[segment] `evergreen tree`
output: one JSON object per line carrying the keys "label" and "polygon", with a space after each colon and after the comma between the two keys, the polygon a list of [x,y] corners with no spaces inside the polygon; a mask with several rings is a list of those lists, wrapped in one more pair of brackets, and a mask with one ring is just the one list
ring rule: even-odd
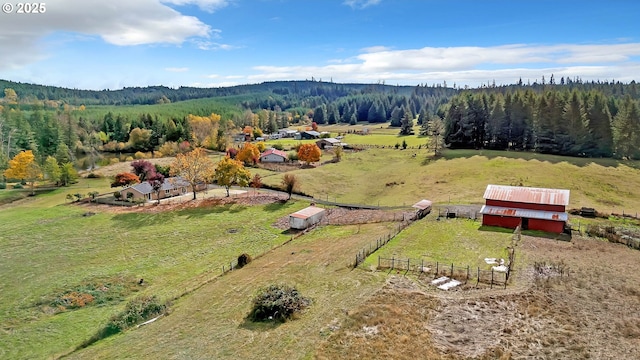
{"label": "evergreen tree", "polygon": [[588,156],[603,156],[608,157],[612,155],[613,149],[613,136],[611,126],[611,116],[604,98],[599,92],[592,92],[589,99],[586,111],[588,138],[586,147],[594,150],[589,152]]}
{"label": "evergreen tree", "polygon": [[400,135],[411,135],[415,132],[413,130],[414,122],[412,118],[410,118],[410,114],[408,111],[403,118],[402,121],[401,126]]}
{"label": "evergreen tree", "polygon": [[324,106],[319,106],[317,107],[316,107],[313,113],[313,121],[317,123],[318,124],[326,124],[327,121]]}
{"label": "evergreen tree", "polygon": [[636,103],[627,95],[624,99],[613,122],[613,135],[615,152],[617,157],[621,158],[640,159],[640,112]]}

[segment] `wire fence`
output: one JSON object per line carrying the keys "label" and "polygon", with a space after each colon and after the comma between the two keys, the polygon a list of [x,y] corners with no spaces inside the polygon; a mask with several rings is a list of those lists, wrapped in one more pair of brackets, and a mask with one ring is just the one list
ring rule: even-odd
{"label": "wire fence", "polygon": [[473,283],[474,279],[476,288],[482,283],[491,286],[489,287],[500,286],[506,288],[508,282],[509,276],[507,271],[500,271],[493,268],[489,270],[480,269],[479,267],[473,268],[469,266],[457,266],[453,263],[434,262],[426,261],[422,259],[396,258],[385,258],[378,256],[377,270],[381,270],[394,271],[408,273],[416,273],[420,276],[430,276],[434,278],[445,276],[451,279],[457,280],[464,284]]}
{"label": "wire fence", "polygon": [[354,263],[352,267],[355,268],[363,262],[370,255],[385,245],[390,241],[399,233],[411,224],[416,218],[415,216],[404,220],[400,223],[390,232],[380,238],[376,239],[375,243],[373,242],[363,248],[356,254]]}

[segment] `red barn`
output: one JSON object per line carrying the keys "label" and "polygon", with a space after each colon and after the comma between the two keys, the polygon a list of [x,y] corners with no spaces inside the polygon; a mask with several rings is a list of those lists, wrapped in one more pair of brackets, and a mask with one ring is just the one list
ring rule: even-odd
{"label": "red barn", "polygon": [[483,216],[483,225],[496,226],[515,229],[518,225],[522,225],[522,230],[539,230],[556,233],[562,233],[568,218],[565,209],[569,201],[570,190],[510,186],[488,185],[484,195],[486,202],[480,212]]}

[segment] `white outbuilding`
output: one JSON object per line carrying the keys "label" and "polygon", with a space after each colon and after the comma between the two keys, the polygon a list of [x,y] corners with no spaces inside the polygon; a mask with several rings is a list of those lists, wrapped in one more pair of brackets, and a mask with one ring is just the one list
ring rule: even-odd
{"label": "white outbuilding", "polygon": [[290,224],[290,228],[302,230],[307,228],[320,222],[324,218],[325,214],[325,209],[314,206],[310,206],[306,208],[289,215],[291,216],[289,218]]}

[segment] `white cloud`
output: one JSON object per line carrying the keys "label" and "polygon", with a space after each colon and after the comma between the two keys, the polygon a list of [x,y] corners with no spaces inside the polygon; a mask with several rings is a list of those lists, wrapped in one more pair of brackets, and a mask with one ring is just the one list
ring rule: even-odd
{"label": "white cloud", "polygon": [[339,82],[373,82],[384,80],[388,83],[411,84],[424,83],[440,83],[445,80],[449,84],[476,86],[495,80],[497,84],[510,84],[520,79],[534,81],[554,74],[556,80],[563,76],[573,78],[577,76],[585,80],[610,80],[631,81],[640,68],[640,43],[625,43],[627,44],[591,45],[561,44],[557,45],[532,45],[518,44],[488,47],[459,47],[439,48],[427,47],[419,49],[391,50],[381,47],[368,48],[354,58],[350,58],[343,61],[334,60],[323,66],[256,66],[252,69],[258,72],[247,78],[255,82],[282,79],[307,79],[313,77],[317,79],[332,79]]}
{"label": "white cloud", "polygon": [[215,42],[198,39],[197,40],[193,40],[193,43],[201,50],[232,50],[240,48],[241,47],[237,46]]}
{"label": "white cloud", "polygon": [[[66,32],[99,37],[112,45],[125,46],[161,43],[170,44],[180,44],[192,37],[209,38],[213,31],[210,26],[191,16],[185,16],[156,0],[113,0],[107,1],[60,0],[48,4],[47,11],[43,14],[27,16],[3,16],[0,25],[0,48],[6,54],[12,54],[0,63],[0,68],[16,68],[46,57],[38,43],[43,37],[59,32]],[[205,1],[197,3],[223,3],[219,1]]]}
{"label": "white cloud", "polygon": [[229,1],[225,0],[161,0],[161,2],[175,5],[179,6],[190,5],[196,5],[201,9],[208,12],[213,12],[218,9],[222,8],[228,5]]}
{"label": "white cloud", "polygon": [[168,67],[163,70],[170,72],[185,72],[189,71],[189,68],[187,67]]}
{"label": "white cloud", "polygon": [[355,9],[363,9],[367,7],[379,4],[382,0],[345,0],[343,4]]}

